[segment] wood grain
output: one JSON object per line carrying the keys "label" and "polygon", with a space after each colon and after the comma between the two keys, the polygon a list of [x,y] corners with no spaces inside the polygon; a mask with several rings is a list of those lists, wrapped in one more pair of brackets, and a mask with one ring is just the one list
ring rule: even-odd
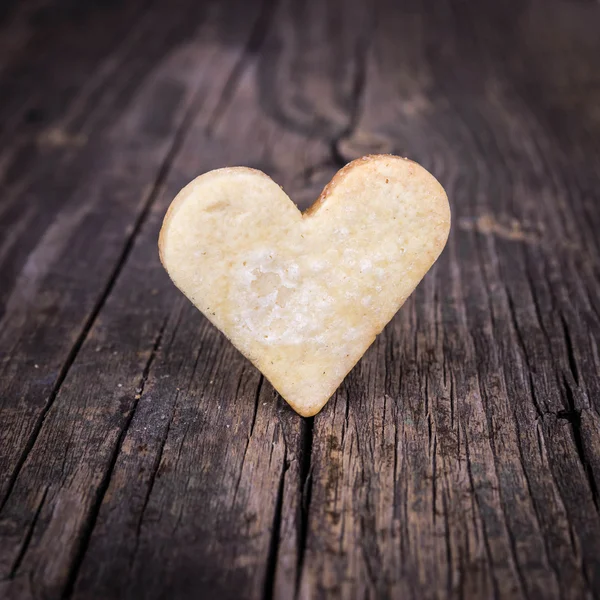
{"label": "wood grain", "polygon": [[[592,598],[600,595],[600,350],[599,186],[600,6],[591,2],[365,2],[276,1],[72,3],[64,1],[13,3],[0,16],[0,513],[0,598]],[[219,166],[241,164],[265,170],[305,209],[339,167],[362,154],[392,151],[420,162],[444,184],[453,208],[453,230],[443,256],[319,415],[305,420],[292,413],[267,382],[174,288],[158,262],[156,240],[163,214],[175,193],[197,174]]]}

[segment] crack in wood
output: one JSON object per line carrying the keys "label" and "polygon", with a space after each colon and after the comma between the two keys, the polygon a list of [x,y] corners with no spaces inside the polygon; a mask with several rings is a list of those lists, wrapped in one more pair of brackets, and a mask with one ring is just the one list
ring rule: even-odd
{"label": "crack in wood", "polygon": [[[433,446],[431,456],[432,478],[432,521],[435,528],[437,516],[437,511],[436,507],[437,501],[437,488],[438,484],[437,479],[437,431],[433,437]],[[431,429],[431,420],[428,425]],[[431,437],[431,431],[430,434]]]}
{"label": "crack in wood", "polygon": [[300,501],[298,505],[297,528],[297,564],[295,588],[295,597],[298,597],[303,570],[306,551],[307,547],[308,529],[312,489],[312,460],[314,425],[314,417],[304,418],[301,427],[300,451],[299,488],[301,495]]}
{"label": "crack in wood", "polygon": [[[367,518],[364,513],[359,515],[358,519],[360,532],[359,541],[361,551],[363,559],[368,582],[375,597],[377,597],[378,581],[376,574],[376,567],[372,563],[381,564],[381,559],[376,546],[373,547],[368,543],[369,529],[366,522]],[[364,496],[368,503],[369,492]],[[369,597],[372,595],[365,591],[365,597]],[[370,518],[368,525],[372,525]]]}
{"label": "crack in wood", "polygon": [[[456,402],[455,393],[455,385],[454,376],[451,374],[449,378],[450,380],[450,415],[451,421],[450,423],[452,431],[454,429],[455,419],[455,406]],[[457,434],[458,445],[457,452],[460,456],[460,438]]]}
{"label": "crack in wood", "polygon": [[579,385],[580,381],[576,358],[575,357],[573,344],[570,332],[565,318],[561,311],[560,316],[563,329],[567,353],[568,363],[572,374],[576,384]]}
{"label": "crack in wood", "polygon": [[[164,435],[161,440],[157,454],[152,467],[148,484],[148,488],[145,495],[139,518],[137,520],[135,530],[135,545],[131,556],[130,565],[130,570],[133,565],[137,554],[142,525],[146,509],[153,490],[160,465],[164,449],[169,433],[172,421],[172,415],[171,413]],[[150,372],[151,363],[149,361],[146,365],[142,378],[142,385],[140,385],[138,393],[140,398],[142,397],[145,385]],[[177,389],[172,407],[176,407],[180,391]],[[168,319],[165,320],[161,329],[161,341]]]}
{"label": "crack in wood", "polygon": [[[487,532],[478,491],[475,485],[472,469],[472,465],[470,455],[468,437],[465,432],[465,451],[467,462],[467,469],[468,477],[472,493],[472,499],[477,509],[481,522],[481,531],[488,564],[493,567],[494,563],[492,559],[491,547]],[[492,585],[494,600],[498,600],[500,598],[497,578],[492,567],[490,574]],[[474,519],[475,530],[478,530],[476,520]]]}
{"label": "crack in wood", "polygon": [[[537,294],[534,276],[530,271],[529,261],[525,259],[525,268],[523,272],[531,292],[531,297],[533,301],[533,305],[536,316],[536,319],[539,324],[540,328],[546,339],[548,346],[552,348],[552,343],[551,338],[546,328],[542,314],[542,308]],[[551,293],[549,297],[552,304],[552,314],[555,314],[556,309],[553,297]],[[545,273],[546,280],[548,281],[547,277],[549,276]]]}
{"label": "crack in wood", "polygon": [[[252,418],[242,459],[240,466],[240,471],[233,494],[232,505],[235,505],[244,470],[244,465],[252,437],[257,416],[260,396],[264,381],[264,375],[260,372],[258,382],[254,397],[254,405]],[[273,450],[273,444],[271,447],[270,453],[272,456]]]}
{"label": "crack in wood", "polygon": [[517,341],[521,349],[527,370],[527,376],[532,402],[539,418],[543,418],[544,413],[549,412],[544,410],[543,412],[538,400],[533,380],[533,370],[531,366],[525,341],[518,322],[515,309],[514,302],[507,288],[505,290],[505,295],[507,300],[507,304],[509,309],[508,313],[511,318]]}
{"label": "crack in wood", "polygon": [[80,534],[78,546],[72,563],[62,596],[63,600],[69,599],[72,595],[78,574],[94,530],[103,500],[109,487],[113,472],[124,441],[134,417],[148,377],[149,372],[159,350],[167,320],[166,318],[157,335],[150,354],[143,370],[140,382],[136,388],[140,391],[135,395],[132,406],[126,418],[123,428],[120,433],[109,461],[108,467],[96,492],[89,516]]}
{"label": "crack in wood", "polygon": [[540,419],[536,419],[536,437],[538,448],[540,455],[541,459],[547,464],[547,454],[545,448],[545,442],[542,430],[543,426],[543,418],[540,423]]}
{"label": "crack in wood", "polygon": [[248,440],[249,441],[253,434],[254,428],[256,421],[259,406],[259,402],[260,396],[264,381],[264,376],[261,372],[259,376],[259,381],[257,387],[255,395],[255,400],[254,407]]}
{"label": "crack in wood", "polygon": [[290,466],[288,460],[286,451],[284,458],[276,498],[273,518],[266,566],[263,596],[263,600],[273,600],[275,578],[279,551],[281,527],[283,508],[284,491],[286,474]]}
{"label": "crack in wood", "polygon": [[576,448],[578,457],[582,465],[591,493],[592,499],[597,511],[600,512],[598,484],[595,479],[592,467],[587,457],[581,429],[581,417],[582,411],[576,407],[573,391],[566,377],[563,376],[563,383],[569,408],[568,410],[559,411],[556,418],[567,420],[571,426],[574,444]]}
{"label": "crack in wood", "polygon": [[35,512],[33,518],[18,554],[10,570],[8,579],[14,579],[26,553],[32,538],[34,530],[38,520],[48,492],[48,486],[45,486],[41,499]]}
{"label": "crack in wood", "polygon": [[[399,504],[397,502],[398,489],[398,444],[398,412],[395,406],[394,425],[394,445],[393,468],[393,493],[392,495],[394,508]],[[395,508],[394,509],[394,518],[395,516]]]}
{"label": "crack in wood", "polygon": [[[587,590],[593,590],[594,588],[585,567],[581,553],[578,538],[575,532],[573,523],[571,519],[567,517],[566,522],[566,528],[568,532],[569,540],[573,556],[577,564],[578,571],[582,578]],[[556,491],[557,496],[560,502],[563,512],[569,510],[562,492],[560,484],[555,473],[550,468],[549,472]],[[536,422],[536,429],[538,445],[541,454],[548,465],[548,459],[546,447],[546,439],[539,433],[543,426],[539,419]]]}

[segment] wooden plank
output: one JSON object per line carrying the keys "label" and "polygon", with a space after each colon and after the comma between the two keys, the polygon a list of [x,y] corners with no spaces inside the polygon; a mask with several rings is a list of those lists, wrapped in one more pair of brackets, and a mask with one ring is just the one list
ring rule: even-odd
{"label": "wooden plank", "polygon": [[[539,71],[541,49],[535,47],[541,7],[522,15],[514,6],[435,5],[404,8],[381,1],[367,70],[363,108],[355,129],[338,146],[346,161],[374,148],[408,154],[431,169],[445,185],[453,205],[454,228],[445,255],[347,381],[334,403],[315,419],[312,499],[301,597],[345,597],[585,597],[597,590],[599,528],[594,468],[597,463],[596,411],[586,390],[598,384],[591,358],[598,356],[597,280],[588,269],[576,268],[597,243],[597,215],[587,214],[585,195],[574,183],[549,111],[569,111],[572,102],[581,103],[573,146],[581,143],[595,101],[566,97],[561,107],[553,71]],[[579,59],[581,87],[598,85],[590,48],[598,39],[585,23],[592,11],[564,6],[546,33],[553,41],[543,51]],[[587,158],[580,174],[598,177]],[[536,73],[535,99],[531,101],[530,73]],[[564,20],[569,18],[573,28],[565,34]]]}
{"label": "wooden plank", "polygon": [[[182,332],[192,333],[192,340],[176,337],[180,320],[192,319],[188,305],[182,317],[181,299],[157,262],[156,241],[159,223],[176,188],[198,172],[198,139],[206,144],[201,170],[218,166],[226,157],[217,140],[211,142],[206,132],[214,117],[214,106],[227,86],[227,58],[236,59],[239,53],[222,53],[219,63],[206,51],[191,62],[189,54],[178,68],[198,68],[202,61],[213,61],[203,78],[213,86],[198,114],[200,123],[173,170],[168,190],[127,263],[130,274],[119,277],[120,284],[105,304],[106,318],[99,318],[89,332],[46,416],[38,437],[12,488],[2,513],[4,563],[11,566],[4,592],[27,595],[35,588],[49,594],[70,594],[102,502],[98,528],[76,593],[104,595],[114,590],[105,570],[95,571],[95,560],[106,568],[112,558],[118,558],[117,570],[125,568],[134,574],[140,571],[149,593],[161,591],[148,576],[148,559],[143,526],[145,514],[152,514],[154,499],[178,521],[183,516],[172,513],[172,501],[184,512],[193,510],[185,504],[189,482],[178,470],[180,454],[185,459],[181,465],[187,472],[199,451],[206,462],[206,452],[215,455],[214,477],[225,471],[224,484],[236,496],[222,495],[230,512],[218,521],[226,543],[244,528],[251,546],[239,541],[243,556],[230,543],[220,560],[238,563],[239,572],[254,575],[253,589],[262,590],[273,561],[263,560],[271,545],[270,525],[283,500],[282,482],[286,472],[296,473],[295,446],[288,454],[280,426],[273,422],[279,408],[272,402],[273,390],[261,392],[262,379],[204,324],[199,334],[185,326]],[[176,404],[177,391],[149,368],[162,357],[161,341],[169,339],[183,362],[172,361],[161,369],[175,368],[173,381],[189,376],[184,402]],[[267,506],[260,505],[261,498],[249,496],[249,480],[258,469],[264,470],[265,490],[282,490],[280,499],[273,493]],[[214,396],[207,396],[206,421],[198,420],[196,403],[207,391],[225,399],[239,394],[239,404],[228,403],[225,414],[212,411]],[[121,528],[128,512],[116,512],[117,520],[103,518],[123,499],[138,498],[131,510],[139,510],[135,518],[126,520],[127,529]],[[206,381],[214,367],[237,363],[237,377],[216,382]],[[218,590],[229,577],[215,577],[209,570],[196,573],[207,587]],[[229,435],[249,430],[231,450],[231,458],[212,447],[223,448]],[[178,591],[187,581],[174,573],[161,583]],[[194,438],[207,426],[216,436],[200,448]],[[194,507],[213,508],[209,498],[191,495]],[[195,509],[195,523],[214,528],[214,523]],[[208,27],[193,47],[199,51],[212,36]],[[162,486],[162,476],[171,470],[178,484]],[[264,15],[249,38],[250,44],[266,25]],[[200,345],[208,354],[194,355],[194,346],[205,336],[210,339]],[[163,396],[160,414],[156,414],[154,388]],[[206,561],[216,558],[214,546],[204,548]],[[114,553],[114,540],[126,541],[121,552]],[[258,15],[250,10],[247,34]],[[239,18],[240,5],[224,11]],[[260,560],[261,569],[255,573],[250,562]],[[37,491],[51,487],[41,502]],[[179,308],[169,311],[173,298],[178,298]],[[172,77],[176,65],[168,64],[164,66]],[[62,539],[60,552],[56,552],[56,536]],[[140,448],[145,461],[141,467],[137,452]],[[138,412],[136,407],[144,390],[146,394]],[[201,371],[204,377],[199,388],[196,379]],[[131,537],[132,527],[137,530],[139,539]],[[164,540],[171,548],[172,533]],[[186,554],[172,557],[181,562]],[[169,531],[166,520],[161,533]],[[191,425],[193,436],[185,438]],[[214,84],[221,73],[221,86]],[[226,352],[214,354],[220,346]],[[96,379],[90,392],[90,378]],[[162,567],[174,567],[169,560]],[[154,574],[162,573],[158,563]],[[141,496],[138,485],[146,487]],[[123,590],[122,579],[116,587]]]}
{"label": "wooden plank", "polygon": [[[5,494],[0,526],[4,541],[1,559],[3,578],[16,575],[29,539],[28,524],[37,512],[29,513],[27,500],[20,504],[18,478],[36,441],[49,409],[79,347],[113,283],[137,231],[155,196],[155,191],[147,183],[161,180],[161,163],[169,161],[189,118],[198,110],[200,99],[205,110],[212,111],[211,104],[218,100],[239,52],[220,52],[216,57],[210,38],[226,23],[223,12],[217,11],[211,20],[195,22],[193,10],[179,15],[169,23],[170,8],[164,4],[166,20],[155,14],[155,32],[149,32],[152,45],[151,59],[158,48],[165,54],[121,114],[113,114],[115,121],[78,165],[87,173],[86,181],[70,192],[73,196],[70,204],[45,233],[27,264],[8,302],[2,330],[2,347],[7,349],[2,366],[2,490]],[[49,570],[42,578],[51,590],[64,585],[69,573]],[[64,555],[75,556],[79,540],[75,535],[64,549]],[[207,63],[221,70],[220,80],[208,75],[202,68]],[[200,25],[204,27],[199,38],[186,40],[187,33]],[[30,479],[34,495],[41,486]],[[52,469],[57,466],[49,459],[45,465]],[[64,439],[54,437],[64,450]],[[180,28],[175,36],[177,22]]]}
{"label": "wooden plank", "polygon": [[[147,27],[124,63],[113,89],[117,99],[100,95],[101,110],[84,109],[87,115],[95,115],[96,125],[80,130],[89,132],[91,141],[83,147],[58,148],[55,157],[41,152],[35,163],[49,163],[56,171],[47,171],[45,166],[28,182],[31,173],[25,169],[21,178],[26,184],[15,197],[17,202],[25,193],[41,209],[20,214],[26,221],[24,241],[16,239],[17,255],[6,254],[7,271],[2,272],[5,297],[0,327],[3,422],[0,447],[0,498],[4,499],[36,436],[44,416],[94,315],[98,311],[143,216],[154,196],[153,182],[161,177],[160,169],[178,142],[177,133],[185,124],[186,114],[194,110],[193,94],[204,94],[207,82],[191,63],[199,54],[204,61],[214,60],[209,47],[181,43],[198,24],[192,11],[185,18],[165,4],[154,8],[155,31]],[[9,231],[19,232],[21,221],[6,215]],[[224,53],[218,63],[226,66],[236,59]],[[76,155],[67,167],[65,154]],[[155,60],[161,53],[165,56],[159,64]],[[179,37],[174,34],[179,25]]]}

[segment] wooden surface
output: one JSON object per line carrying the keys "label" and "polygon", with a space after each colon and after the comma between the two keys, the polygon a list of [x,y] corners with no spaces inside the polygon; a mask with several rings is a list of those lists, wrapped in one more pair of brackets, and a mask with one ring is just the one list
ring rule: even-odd
{"label": "wooden surface", "polygon": [[[38,0],[0,5],[0,599],[71,599],[513,598],[574,599],[600,597],[600,34],[600,3],[582,0],[509,2],[409,1],[172,0],[91,2]],[[162,217],[175,192],[197,174],[224,165],[256,166],[271,175],[304,209],[339,167],[357,156],[392,151],[424,164],[446,187],[453,211],[453,228],[443,256],[320,414],[308,420],[294,414],[253,367],[180,295],[159,264],[156,243]]]}

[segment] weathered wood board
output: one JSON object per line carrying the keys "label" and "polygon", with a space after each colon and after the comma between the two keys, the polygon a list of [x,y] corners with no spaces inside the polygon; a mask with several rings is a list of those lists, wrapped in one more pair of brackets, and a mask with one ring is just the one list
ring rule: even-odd
{"label": "weathered wood board", "polygon": [[[37,0],[0,6],[0,598],[249,598],[509,598],[580,599],[600,596],[600,94],[600,6],[597,2],[556,0],[503,3],[281,0],[70,2]],[[290,410],[264,378],[176,291],[159,263],[156,244],[162,217],[175,192],[199,173],[228,164],[264,169],[305,209],[339,168],[359,155],[394,152],[420,162],[443,183],[452,204],[453,228],[443,256],[319,415],[304,420]]]}

